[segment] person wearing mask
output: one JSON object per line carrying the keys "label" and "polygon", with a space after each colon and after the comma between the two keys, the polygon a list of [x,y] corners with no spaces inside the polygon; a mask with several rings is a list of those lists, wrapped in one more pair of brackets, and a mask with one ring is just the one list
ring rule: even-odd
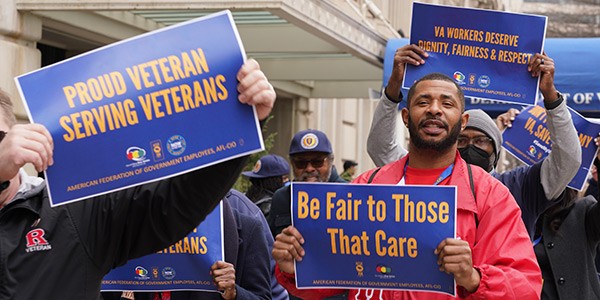
{"label": "person wearing mask", "polygon": [[[21,167],[31,162],[37,171],[41,172],[53,164],[53,143],[51,135],[45,127],[39,124],[17,124],[13,113],[12,102],[6,93],[0,93],[0,228],[0,242],[2,250],[0,254],[0,299],[98,299],[102,277],[112,269],[124,264],[130,259],[153,253],[170,245],[182,238],[200,223],[215,207],[234,183],[246,162],[247,156],[233,159],[167,179],[122,190],[85,200],[50,208],[47,188],[43,179],[27,175]],[[270,112],[276,97],[273,89],[255,60],[249,60],[241,66],[238,75],[239,102],[255,106],[259,120],[264,120]]]}
{"label": "person wearing mask", "polygon": [[[464,110],[465,101],[463,91],[451,78],[439,73],[433,73],[425,76],[413,84],[408,94],[407,106],[402,110],[402,118],[410,133],[409,153],[399,160],[360,175],[353,183],[425,185],[451,185],[457,187],[456,238],[448,237],[440,241],[435,251],[441,271],[452,274],[457,284],[457,298],[486,299],[539,299],[542,281],[529,236],[520,218],[520,209],[507,188],[481,168],[468,165],[460,156],[457,149],[458,134],[467,126],[469,116]],[[344,292],[344,289],[296,289],[295,284],[294,261],[300,261],[305,254],[304,237],[295,227],[289,226],[277,235],[272,253],[277,263],[276,275],[279,281],[292,295],[307,299],[319,299]],[[430,292],[360,289],[350,289],[346,299],[455,299],[451,296]]]}
{"label": "person wearing mask", "polygon": [[[479,166],[490,173],[508,187],[522,210],[522,217],[529,233],[532,237],[536,220],[541,213],[558,200],[568,184],[576,174],[581,164],[581,149],[578,137],[565,101],[554,85],[555,66],[553,60],[545,54],[534,54],[526,67],[533,77],[540,77],[539,89],[542,93],[547,114],[547,124],[553,144],[551,153],[542,161],[531,166],[524,166],[502,173],[493,171],[497,163],[502,143],[501,130],[510,125],[512,120],[518,111],[513,109],[499,117],[496,124],[483,110],[469,110],[470,118],[465,128],[458,136],[458,147],[461,156],[467,163]],[[424,64],[428,54],[421,48],[416,45],[407,45],[398,49],[394,58],[394,67],[390,78],[374,114],[372,125],[367,142],[368,153],[378,167],[399,159],[407,153],[401,144],[396,133],[396,117],[397,105],[402,99],[400,87],[403,79],[405,67],[407,63],[417,66]]]}
{"label": "person wearing mask", "polygon": [[245,195],[260,208],[265,218],[268,218],[271,207],[271,202],[274,192],[278,189],[284,186],[285,183],[289,181],[290,165],[283,157],[273,154],[269,154],[259,158],[251,171],[242,172],[242,175],[250,179],[251,185]]}

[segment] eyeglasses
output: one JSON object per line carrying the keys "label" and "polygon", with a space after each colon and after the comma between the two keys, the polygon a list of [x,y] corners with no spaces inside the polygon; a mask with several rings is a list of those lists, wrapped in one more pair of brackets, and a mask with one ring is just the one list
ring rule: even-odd
{"label": "eyeglasses", "polygon": [[328,157],[326,155],[326,157],[318,159],[307,160],[299,159],[292,159],[292,162],[296,169],[305,169],[308,165],[309,162],[313,168],[321,168],[324,164]]}
{"label": "eyeglasses", "polygon": [[476,147],[481,148],[485,148],[489,146],[493,146],[493,140],[490,138],[486,136],[478,136],[471,138],[464,136],[459,136],[458,138],[458,142],[457,144],[458,148],[462,148],[466,147],[470,144],[474,144]]}

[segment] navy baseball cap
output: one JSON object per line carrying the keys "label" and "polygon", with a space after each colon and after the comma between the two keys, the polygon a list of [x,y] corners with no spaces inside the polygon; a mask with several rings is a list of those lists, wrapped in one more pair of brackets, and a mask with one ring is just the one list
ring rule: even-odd
{"label": "navy baseball cap", "polygon": [[268,154],[260,158],[256,163],[252,171],[241,172],[244,176],[254,178],[264,178],[278,176],[289,175],[290,171],[290,167],[288,162],[282,157],[277,155],[272,154]]}
{"label": "navy baseball cap", "polygon": [[309,129],[307,130],[303,130],[295,134],[291,142],[289,154],[291,155],[299,153],[312,152],[321,152],[331,154],[332,152],[332,148],[330,142],[327,137],[324,133],[318,130]]}

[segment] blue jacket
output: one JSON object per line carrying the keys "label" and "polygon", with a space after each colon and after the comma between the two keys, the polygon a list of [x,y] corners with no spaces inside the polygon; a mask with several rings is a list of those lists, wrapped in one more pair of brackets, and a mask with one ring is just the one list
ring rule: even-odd
{"label": "blue jacket", "polygon": [[561,199],[561,196],[557,197],[556,201],[549,201],[546,197],[541,181],[541,169],[542,161],[530,166],[522,166],[505,172],[501,174],[495,172],[491,174],[505,185],[509,190],[515,199],[522,212],[522,218],[530,238],[534,235],[536,222],[539,216],[548,208]]}
{"label": "blue jacket", "polygon": [[273,247],[274,239],[269,229],[269,226],[261,210],[253,202],[240,192],[232,189],[227,196],[229,198],[237,198],[239,201],[228,201],[233,210],[237,210],[242,215],[247,215],[256,220],[260,220],[262,224],[263,232],[268,243],[270,263],[271,277],[271,291],[273,300],[285,300],[289,299],[288,293],[277,281],[274,274],[275,270],[275,261],[270,252]]}

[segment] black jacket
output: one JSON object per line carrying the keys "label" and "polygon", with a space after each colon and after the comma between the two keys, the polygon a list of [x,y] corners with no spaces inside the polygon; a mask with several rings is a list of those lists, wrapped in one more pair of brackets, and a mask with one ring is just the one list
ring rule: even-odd
{"label": "black jacket", "polygon": [[552,231],[543,219],[542,240],[534,247],[544,280],[542,292],[542,299],[600,299],[600,284],[594,263],[597,248],[600,244],[600,207],[593,197],[589,196],[577,200],[570,210],[557,231]]}
{"label": "black jacket", "polygon": [[0,299],[98,299],[101,281],[105,274],[113,268],[124,264],[127,260],[155,252],[176,242],[197,226],[225,195],[241,171],[246,159],[238,158],[169,179],[128,189],[82,201],[50,208],[45,187],[41,187],[33,194],[16,199],[0,210]]}
{"label": "black jacket", "polygon": [[275,237],[284,229],[292,223],[291,210],[291,190],[289,185],[281,188],[276,191],[273,196],[271,206],[271,210],[269,216],[267,220],[273,237]]}

